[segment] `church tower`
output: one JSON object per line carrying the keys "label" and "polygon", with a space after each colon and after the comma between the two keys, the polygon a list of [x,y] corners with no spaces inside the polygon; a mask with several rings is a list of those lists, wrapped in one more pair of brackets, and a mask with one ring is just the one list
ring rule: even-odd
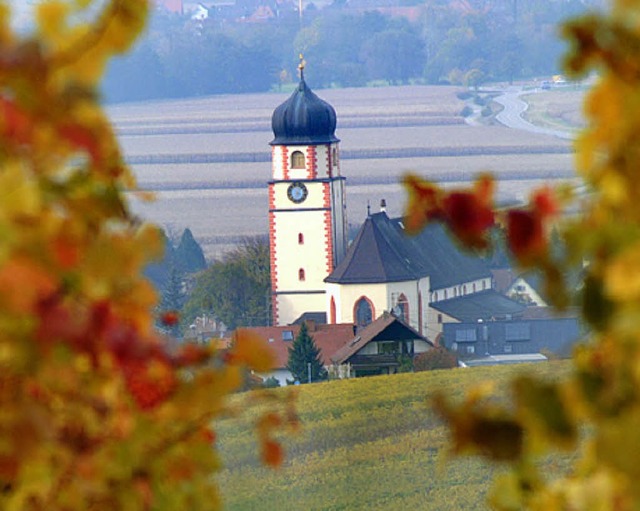
{"label": "church tower", "polygon": [[269,183],[269,224],[272,300],[272,318],[274,326],[290,324],[305,312],[322,312],[326,311],[325,279],[345,256],[347,241],[345,189],[345,178],[340,175],[339,139],[335,137],[336,115],[334,108],[314,94],[304,81],[304,61],[300,65],[300,82],[291,96],[273,111],[272,128],[275,137],[272,142],[272,179]]}

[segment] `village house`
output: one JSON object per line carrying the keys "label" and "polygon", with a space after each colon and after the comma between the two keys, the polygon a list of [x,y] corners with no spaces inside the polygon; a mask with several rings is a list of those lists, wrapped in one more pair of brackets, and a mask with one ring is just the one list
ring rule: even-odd
{"label": "village house", "polygon": [[[320,351],[322,364],[332,378],[343,378],[394,373],[398,371],[404,361],[430,349],[433,344],[391,313],[385,312],[377,319],[361,330],[351,323],[333,324],[319,324],[312,320],[305,321],[309,334]],[[289,352],[300,330],[300,322],[292,325],[265,327],[253,327],[247,329],[261,336],[271,348],[276,360],[273,370],[260,376],[265,379],[273,377],[282,385],[293,382],[293,376],[287,368]]]}

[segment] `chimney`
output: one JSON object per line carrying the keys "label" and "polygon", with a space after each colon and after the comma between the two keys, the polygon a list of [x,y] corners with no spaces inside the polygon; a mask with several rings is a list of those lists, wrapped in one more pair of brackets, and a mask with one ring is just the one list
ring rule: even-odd
{"label": "chimney", "polygon": [[385,199],[381,199],[380,204],[380,212],[385,212],[386,214],[386,201]]}

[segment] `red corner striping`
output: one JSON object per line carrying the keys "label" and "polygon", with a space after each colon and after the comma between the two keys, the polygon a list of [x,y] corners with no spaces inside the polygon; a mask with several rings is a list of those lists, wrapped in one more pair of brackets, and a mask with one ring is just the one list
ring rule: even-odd
{"label": "red corner striping", "polygon": [[288,160],[287,147],[285,146],[281,146],[282,163],[283,179],[287,180],[288,178],[289,180],[289,164]]}
{"label": "red corner striping", "polygon": [[317,161],[316,146],[307,146],[307,159],[308,163],[307,167],[308,171],[307,176],[308,179],[317,179]]}

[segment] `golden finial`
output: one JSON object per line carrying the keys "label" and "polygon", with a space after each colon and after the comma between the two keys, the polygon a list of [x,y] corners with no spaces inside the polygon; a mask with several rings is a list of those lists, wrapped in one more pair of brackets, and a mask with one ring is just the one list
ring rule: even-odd
{"label": "golden finial", "polygon": [[303,78],[303,73],[306,63],[306,62],[302,53],[300,53],[299,56],[299,62],[298,67],[301,81],[304,77]]}

